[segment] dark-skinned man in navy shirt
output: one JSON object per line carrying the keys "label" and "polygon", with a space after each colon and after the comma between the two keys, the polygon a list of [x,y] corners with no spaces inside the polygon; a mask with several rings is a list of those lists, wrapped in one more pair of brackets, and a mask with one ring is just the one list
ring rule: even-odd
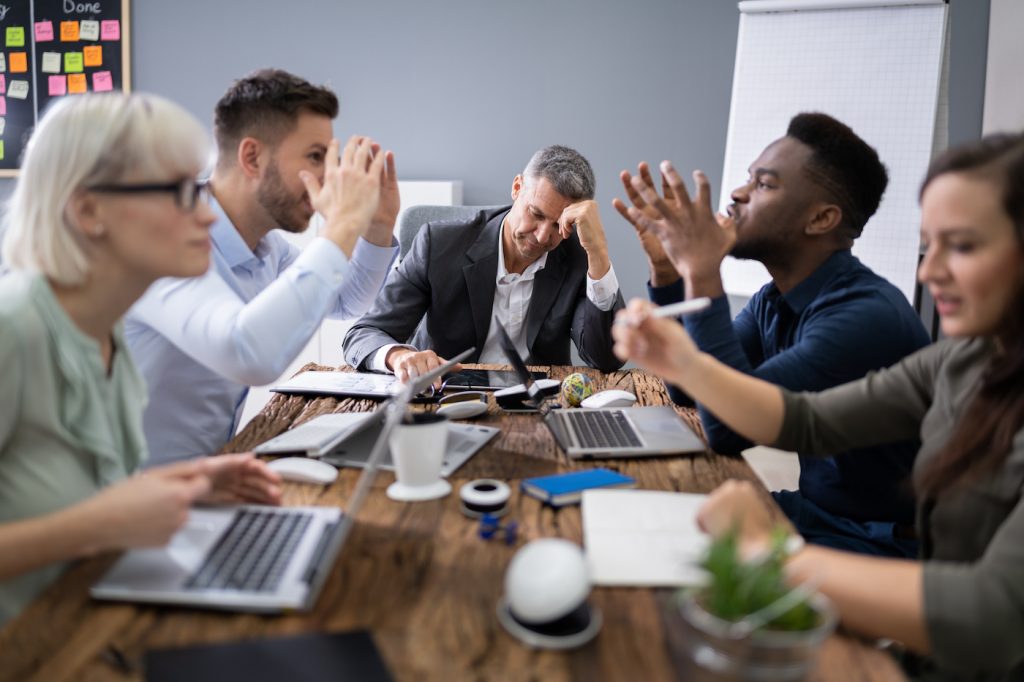
{"label": "dark-skinned man in navy shirt", "polygon": [[[785,136],[770,144],[750,167],[747,181],[732,192],[727,216],[715,216],[708,210],[710,189],[704,174],[696,172],[697,197],[692,203],[672,164],[662,163],[662,195],[658,196],[647,164],[641,164],[635,177],[624,171],[621,177],[632,207],[616,198],[616,209],[636,227],[650,264],[649,296],[660,306],[686,298],[711,297],[711,308],[685,318],[684,324],[699,348],[734,368],[792,390],[820,391],[892,364],[930,342],[922,323],[902,292],[853,257],[850,250],[879,204],[889,178],[875,151],[846,125],[825,114],[807,113],[793,117]],[[808,542],[870,554],[903,557],[917,556],[913,525],[914,506],[909,477],[918,443],[909,443],[812,457],[800,452],[799,490],[773,492],[776,501]],[[762,262],[773,280],[756,293],[733,321],[719,271],[725,255]],[[752,445],[698,405],[710,447],[721,454],[737,454]],[[689,399],[671,386],[670,395],[679,403]]]}

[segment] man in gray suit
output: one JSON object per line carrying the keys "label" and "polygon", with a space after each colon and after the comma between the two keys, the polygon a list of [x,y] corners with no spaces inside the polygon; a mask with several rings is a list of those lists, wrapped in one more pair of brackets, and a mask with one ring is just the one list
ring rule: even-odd
{"label": "man in gray suit", "polygon": [[536,152],[523,172],[512,181],[512,206],[483,211],[469,221],[429,223],[422,227],[400,267],[392,273],[372,309],[351,328],[343,342],[346,361],[356,368],[394,373],[402,381],[426,372],[473,345],[477,350],[470,362],[505,363],[492,320],[497,319],[506,327],[521,355],[536,364],[570,364],[569,338],[574,342],[584,362],[603,371],[614,371],[623,364],[612,352],[611,326],[616,310],[623,307],[623,299],[609,259],[607,243],[594,197],[595,177],[588,161],[573,149],[553,145]]}

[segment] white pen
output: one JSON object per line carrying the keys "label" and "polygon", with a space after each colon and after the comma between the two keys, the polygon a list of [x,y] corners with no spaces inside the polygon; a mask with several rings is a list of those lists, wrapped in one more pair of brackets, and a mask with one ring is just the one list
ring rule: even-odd
{"label": "white pen", "polygon": [[[675,317],[690,314],[701,311],[707,308],[711,305],[711,299],[707,297],[701,297],[689,300],[656,308],[650,312],[649,317],[654,318]],[[617,317],[614,324],[635,326],[635,323],[627,321],[625,317]]]}
{"label": "white pen", "polygon": [[652,311],[650,316],[655,318],[674,317],[695,313],[703,310],[707,308],[711,305],[711,299],[707,297],[701,297],[657,308]]}

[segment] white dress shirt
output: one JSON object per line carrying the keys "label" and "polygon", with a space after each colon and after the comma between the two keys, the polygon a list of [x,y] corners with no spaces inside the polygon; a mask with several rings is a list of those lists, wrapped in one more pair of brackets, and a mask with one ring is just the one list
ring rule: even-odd
{"label": "white dress shirt", "polygon": [[203,276],[189,279],[171,278],[159,279],[133,307],[126,318],[126,341],[148,385],[150,400],[143,417],[151,464],[217,452],[231,437],[250,385],[266,384],[277,378],[308,342],[325,317],[352,318],[364,314],[373,303],[398,253],[397,245],[385,248],[358,239],[351,260],[331,241],[318,237],[302,252],[275,231],[264,237],[252,252],[216,201],[211,203],[217,219],[210,232],[213,244],[211,269]]}
{"label": "white dress shirt", "polygon": [[[533,290],[536,274],[545,267],[548,253],[544,253],[540,258],[529,265],[522,274],[509,273],[505,264],[503,238],[505,227],[504,221],[498,235],[498,265],[496,275],[496,285],[489,331],[478,361],[482,363],[508,364],[507,358],[501,348],[494,323],[495,317],[505,327],[521,357],[529,359],[530,355],[527,345],[526,321]],[[614,306],[619,286],[612,266],[599,281],[587,276],[587,298],[603,311],[608,311]],[[371,357],[368,366],[372,371],[389,372],[384,360],[391,348],[400,347],[418,350],[411,346],[400,344],[388,344],[376,351]]]}

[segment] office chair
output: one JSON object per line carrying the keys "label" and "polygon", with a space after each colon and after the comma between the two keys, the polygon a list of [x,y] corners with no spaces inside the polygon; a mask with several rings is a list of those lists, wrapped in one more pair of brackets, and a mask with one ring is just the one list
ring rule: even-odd
{"label": "office chair", "polygon": [[498,208],[495,206],[414,205],[405,210],[400,216],[398,226],[398,239],[400,243],[400,259],[404,257],[410,248],[418,230],[426,223],[444,220],[468,220],[484,209]]}

